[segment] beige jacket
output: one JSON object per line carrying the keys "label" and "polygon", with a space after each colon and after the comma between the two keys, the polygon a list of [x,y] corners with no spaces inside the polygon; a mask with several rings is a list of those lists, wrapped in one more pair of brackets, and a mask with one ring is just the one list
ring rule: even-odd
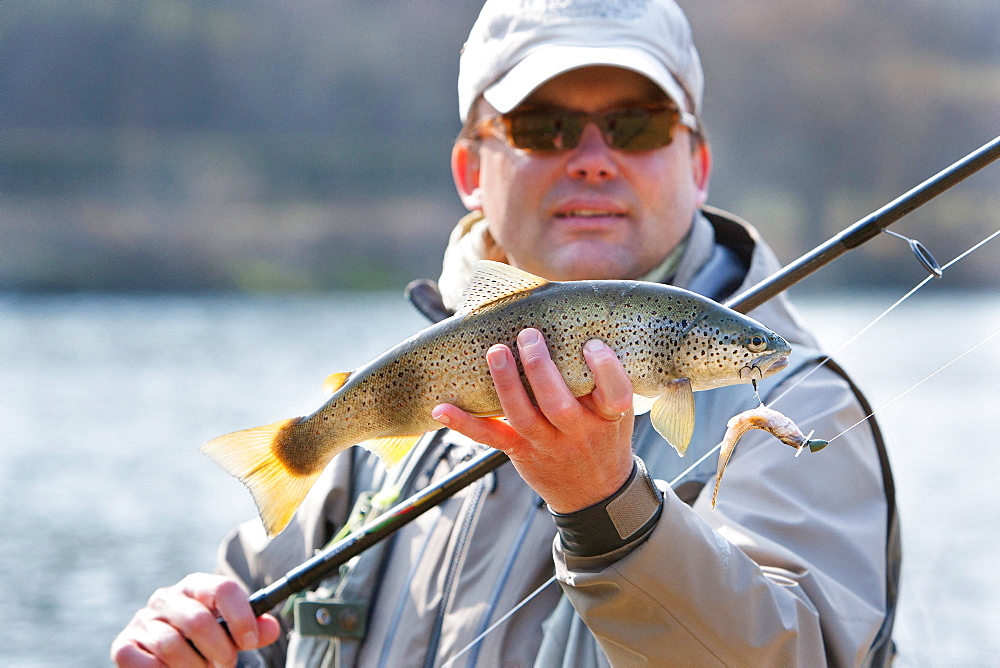
{"label": "beige jacket", "polygon": [[[644,541],[614,554],[583,558],[566,554],[547,508],[507,464],[426,514],[356,560],[345,577],[328,580],[312,598],[347,601],[368,625],[363,638],[302,636],[285,615],[289,637],[245,661],[286,665],[440,666],[555,574],[559,578],[451,665],[488,666],[719,665],[866,665],[886,660],[898,572],[898,534],[895,530],[891,477],[869,422],[847,432],[822,452],[797,456],[769,435],[755,430],[743,438],[729,466],[715,511],[709,506],[717,458],[711,456],[671,489],[668,483],[721,440],[729,417],[758,403],[749,387],[740,386],[696,393],[697,431],[686,457],[680,460],[651,427],[646,416],[637,417],[634,448],[665,493],[661,515]],[[331,463],[288,529],[268,543],[256,521],[240,526],[221,547],[219,568],[257,590],[314,554],[346,520],[357,493],[383,486],[385,472],[371,456],[356,447]],[[805,430],[827,438],[840,434],[867,414],[846,380],[826,366],[805,377],[815,363],[814,343],[783,298],[774,299],[750,314],[787,338],[796,350],[787,371],[760,384],[766,402],[795,387],[774,406]],[[719,282],[718,260],[748,259],[740,290],[774,272],[778,262],[749,226],[712,211],[711,222],[700,214],[674,273],[674,283],[699,289]],[[426,486],[484,448],[454,433],[443,431],[424,439],[401,469],[405,495]]]}

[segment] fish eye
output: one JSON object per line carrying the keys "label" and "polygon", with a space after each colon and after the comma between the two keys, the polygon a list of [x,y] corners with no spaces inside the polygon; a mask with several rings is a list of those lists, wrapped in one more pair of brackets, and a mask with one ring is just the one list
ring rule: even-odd
{"label": "fish eye", "polygon": [[750,337],[747,342],[747,348],[752,352],[757,353],[764,352],[768,345],[768,341],[766,337],[760,334],[755,334]]}

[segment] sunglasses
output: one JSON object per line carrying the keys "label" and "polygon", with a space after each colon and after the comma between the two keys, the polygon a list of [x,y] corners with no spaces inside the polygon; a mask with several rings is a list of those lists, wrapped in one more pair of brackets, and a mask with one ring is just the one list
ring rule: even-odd
{"label": "sunglasses", "polygon": [[625,108],[593,114],[578,111],[557,109],[520,109],[484,120],[475,126],[476,138],[489,134],[505,138],[511,146],[530,152],[554,152],[572,149],[577,146],[586,126],[592,122],[598,126],[607,145],[616,150],[639,152],[664,147],[672,142],[674,128],[682,123],[693,130],[697,127],[693,115],[670,105],[651,105]]}

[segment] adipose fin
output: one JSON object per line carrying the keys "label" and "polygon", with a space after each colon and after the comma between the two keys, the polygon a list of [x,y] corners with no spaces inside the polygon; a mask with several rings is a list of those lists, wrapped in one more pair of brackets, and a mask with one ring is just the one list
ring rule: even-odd
{"label": "adipose fin", "polygon": [[345,384],[352,374],[352,372],[336,372],[329,375],[324,382],[324,390],[331,394],[335,393],[338,390]]}

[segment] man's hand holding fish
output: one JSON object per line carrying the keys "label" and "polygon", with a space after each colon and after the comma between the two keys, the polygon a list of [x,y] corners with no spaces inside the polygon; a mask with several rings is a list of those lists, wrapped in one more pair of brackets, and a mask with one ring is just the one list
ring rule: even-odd
{"label": "man's hand holding fish", "polygon": [[479,442],[505,451],[524,480],[540,494],[554,512],[569,513],[585,508],[611,496],[628,478],[633,466],[631,442],[633,422],[630,418],[633,396],[631,382],[614,351],[598,339],[593,339],[584,344],[583,353],[594,377],[594,392],[578,398],[573,395],[553,361],[541,333],[534,329],[525,329],[517,336],[517,352],[538,406],[534,404],[523,384],[512,351],[505,345],[495,345],[488,350],[487,358],[506,421],[474,417],[449,404],[435,407],[434,417],[447,426]]}

